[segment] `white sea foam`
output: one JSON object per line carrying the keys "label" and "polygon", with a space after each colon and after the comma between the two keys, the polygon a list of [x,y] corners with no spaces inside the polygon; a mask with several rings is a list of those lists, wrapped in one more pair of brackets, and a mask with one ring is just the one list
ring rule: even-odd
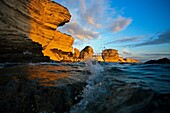
{"label": "white sea foam", "polygon": [[86,65],[87,70],[93,74],[98,74],[100,72],[104,71],[103,67],[100,65],[96,59],[88,59],[84,61]]}

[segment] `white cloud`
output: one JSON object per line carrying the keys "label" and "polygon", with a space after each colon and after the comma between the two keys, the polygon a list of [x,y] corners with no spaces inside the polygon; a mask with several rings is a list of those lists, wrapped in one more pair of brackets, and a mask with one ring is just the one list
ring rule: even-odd
{"label": "white cloud", "polygon": [[97,32],[91,31],[87,29],[83,26],[82,26],[77,22],[71,22],[67,24],[62,28],[63,30],[63,31],[67,32],[73,35],[73,37],[74,37],[81,40],[92,39],[100,38],[99,37],[99,33]]}
{"label": "white cloud", "polygon": [[121,16],[117,17],[115,20],[114,18],[109,28],[113,33],[118,32],[125,29],[128,25],[129,27],[129,25],[132,21],[132,19],[130,18],[126,18],[124,17]]}
{"label": "white cloud", "polygon": [[122,43],[120,44],[130,42],[135,42],[142,41],[140,40],[146,37],[144,36],[132,36],[134,37],[121,38],[123,39],[116,40],[109,42],[105,43],[105,45],[109,44],[118,43]]}
{"label": "white cloud", "polygon": [[127,46],[125,49],[124,47],[121,51],[121,54],[126,55],[131,55],[131,52],[129,48]]}
{"label": "white cloud", "polygon": [[71,20],[69,23],[62,27],[62,32],[65,31],[65,32],[70,34],[71,35],[75,38],[82,40],[89,39],[94,39],[98,38],[101,33],[98,32],[106,33],[111,31],[113,33],[118,32],[125,29],[132,21],[132,19],[131,18],[127,18],[117,15],[121,15],[122,11],[118,11],[118,10],[110,6],[110,0],[61,0],[55,0],[56,2],[63,3],[61,4],[68,8],[71,14],[72,15]]}
{"label": "white cloud", "polygon": [[86,5],[86,1],[84,0],[80,0],[80,17],[86,21],[88,23],[86,24],[92,25],[92,26],[97,28],[101,28],[102,24],[101,26],[100,21],[101,21],[103,16],[104,16],[104,13],[106,5],[104,2],[104,0],[94,0],[89,2],[88,6]]}
{"label": "white cloud", "polygon": [[162,32],[159,32],[161,33],[154,35],[156,36],[149,37],[149,40],[147,40],[144,42],[138,44],[130,45],[133,47],[145,46],[152,45],[166,44],[170,44],[170,29],[167,30]]}

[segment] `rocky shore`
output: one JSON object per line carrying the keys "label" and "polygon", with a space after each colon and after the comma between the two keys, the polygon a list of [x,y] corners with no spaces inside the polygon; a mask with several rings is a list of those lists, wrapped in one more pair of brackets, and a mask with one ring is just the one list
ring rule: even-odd
{"label": "rocky shore", "polygon": [[[89,73],[79,70],[80,66],[75,66],[73,67],[68,65],[64,66],[64,65],[60,66],[44,64],[33,65],[29,64],[13,64],[15,65],[9,64],[7,64],[0,68],[0,105],[1,107],[0,112],[3,113],[38,113],[42,112],[53,113],[53,112],[58,113],[63,113],[69,110],[72,105],[80,101],[81,97],[77,97],[81,92],[86,84],[86,75]],[[81,74],[85,76],[81,76],[78,74]]]}

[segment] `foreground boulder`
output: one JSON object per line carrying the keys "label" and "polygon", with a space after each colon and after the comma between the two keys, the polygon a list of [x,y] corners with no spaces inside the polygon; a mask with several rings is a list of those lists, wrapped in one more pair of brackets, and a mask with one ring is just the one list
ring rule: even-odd
{"label": "foreground boulder", "polygon": [[66,52],[72,52],[72,45],[74,41],[73,37],[69,35],[64,34],[56,30],[58,26],[62,26],[63,25],[70,20],[71,16],[67,8],[64,7],[59,4],[56,3],[49,0],[1,0],[0,3],[0,25],[1,23],[0,30],[0,48],[1,46],[0,53],[3,60],[4,61],[9,61],[7,62],[15,61],[16,58],[21,60],[19,61],[31,61],[33,58],[33,61],[43,61],[44,57],[44,56],[48,56],[53,60],[59,61],[60,60],[64,58],[57,57],[60,55],[55,56],[58,53],[54,53],[53,49],[61,50],[59,51]]}
{"label": "foreground boulder", "polygon": [[166,58],[161,58],[163,59],[154,60],[150,60],[144,63],[147,64],[170,64],[170,59]]}
{"label": "foreground boulder", "polygon": [[94,53],[93,48],[89,46],[86,46],[80,53],[80,59],[85,59],[89,57],[92,57]]}
{"label": "foreground boulder", "polygon": [[[85,82],[87,78],[86,73],[80,70],[78,65],[77,68],[73,67],[68,68],[68,66],[63,66],[65,65],[60,66],[44,65],[21,65],[7,64],[4,68],[0,68],[1,75],[0,80],[0,107],[1,105],[0,113],[39,113],[43,112],[51,113],[55,112],[56,113],[63,113],[69,110],[72,105],[76,103],[80,100],[80,97],[75,96],[79,95],[86,83]],[[80,76],[80,74],[83,74],[84,76]]]}

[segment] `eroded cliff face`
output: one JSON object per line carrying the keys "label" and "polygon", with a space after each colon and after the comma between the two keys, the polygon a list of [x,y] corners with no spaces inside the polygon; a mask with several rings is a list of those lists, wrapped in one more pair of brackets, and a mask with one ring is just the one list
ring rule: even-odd
{"label": "eroded cliff face", "polygon": [[[68,52],[72,52],[72,45],[74,41],[74,39],[70,36],[62,33],[56,30],[57,27],[60,26],[69,21],[71,16],[68,10],[64,7],[59,4],[56,3],[49,0],[1,0],[0,3],[0,38],[0,43],[1,51],[0,49],[1,56],[1,60],[6,61],[15,61],[18,57],[19,56],[29,57],[30,60],[43,58],[45,56],[49,56],[51,60],[56,60],[58,61],[63,59],[62,56],[57,53],[55,53],[52,50],[56,49],[61,51]],[[42,59],[39,61],[43,61]]]}
{"label": "eroded cliff face", "polygon": [[63,60],[62,56],[57,53],[56,53],[53,51],[52,50],[56,49],[65,52],[72,52],[72,46],[74,41],[73,37],[70,36],[62,33],[56,30],[57,27],[63,25],[70,20],[71,16],[67,8],[64,7],[59,4],[52,2],[49,0],[30,0],[28,7],[29,12],[31,16],[30,21],[30,32],[29,36],[32,40],[41,44],[43,48],[43,52],[45,56],[49,56],[52,60]]}

